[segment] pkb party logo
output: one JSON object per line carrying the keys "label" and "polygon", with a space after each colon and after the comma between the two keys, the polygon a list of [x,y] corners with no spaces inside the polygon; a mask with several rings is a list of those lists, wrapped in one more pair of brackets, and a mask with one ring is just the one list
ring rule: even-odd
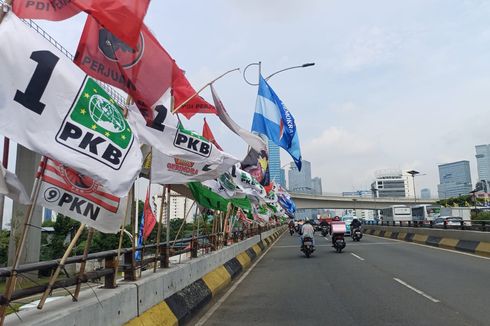
{"label": "pkb party logo", "polygon": [[122,165],[126,156],[130,149],[134,139],[133,133],[122,113],[122,110],[108,94],[91,78],[86,78],[85,82],[56,137],[57,142],[86,155],[116,170],[118,170]]}

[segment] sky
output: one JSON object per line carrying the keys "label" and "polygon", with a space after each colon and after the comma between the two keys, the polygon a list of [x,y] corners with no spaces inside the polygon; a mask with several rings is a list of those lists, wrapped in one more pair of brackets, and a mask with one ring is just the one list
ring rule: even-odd
{"label": "sky", "polygon": [[[230,74],[214,85],[231,117],[243,127],[250,129],[258,88],[246,84],[242,77],[243,68],[250,63],[261,61],[263,74],[267,75],[284,68],[314,61],[315,66],[283,72],[270,79],[270,84],[295,117],[304,159],[312,163],[312,176],[322,177],[324,192],[335,193],[369,188],[377,169],[415,169],[423,174],[416,179],[417,192],[428,187],[435,197],[439,180],[437,164],[461,160],[470,160],[473,183],[477,178],[474,145],[490,143],[488,117],[490,97],[490,3],[482,0],[421,0],[399,1],[385,0],[357,1],[325,0],[256,0],[160,1],[156,0],[151,3],[145,22],[165,48],[185,71],[188,78],[196,89],[228,70],[239,67],[242,71]],[[85,19],[83,14],[62,22],[38,22],[42,27],[70,51],[75,52]],[[206,116],[218,142],[228,152],[239,158],[244,157],[247,145],[223,126],[216,117]],[[187,127],[201,132],[204,115],[199,115],[183,123]],[[257,80],[257,68],[251,67],[247,72],[248,80]],[[282,166],[292,161],[286,152],[281,151]],[[202,96],[212,100],[207,89]]]}

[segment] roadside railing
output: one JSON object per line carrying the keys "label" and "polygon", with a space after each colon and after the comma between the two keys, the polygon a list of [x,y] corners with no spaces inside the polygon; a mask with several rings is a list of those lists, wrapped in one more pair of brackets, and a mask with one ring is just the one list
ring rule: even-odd
{"label": "roadside railing", "polygon": [[[166,242],[138,247],[134,250],[130,248],[121,249],[122,262],[119,263],[118,250],[111,250],[89,254],[85,257],[81,255],[68,258],[63,269],[64,277],[56,281],[52,287],[52,291],[63,288],[77,302],[77,298],[68,288],[90,282],[103,284],[103,288],[112,289],[117,286],[118,276],[122,271],[123,281],[135,281],[138,277],[138,271],[143,271],[152,268],[170,268],[170,257],[188,254],[188,259],[192,259],[222,248],[232,243],[238,242],[278,227],[274,225],[262,226],[258,225],[247,229],[232,231],[230,238],[222,232],[179,239],[170,242],[168,248]],[[40,284],[35,280],[40,273],[45,275],[53,272],[59,266],[59,260],[51,260],[22,265],[17,270],[18,276],[29,280],[36,285],[18,289],[13,292],[9,303],[3,293],[0,297],[0,305],[10,305],[24,299],[44,293],[48,284]],[[73,264],[90,263],[88,262],[99,263],[101,267],[82,273],[68,273]],[[0,278],[4,279],[13,275],[10,267],[0,268]],[[140,252],[141,259],[137,260],[134,252]]]}
{"label": "roadside railing", "polygon": [[490,232],[490,221],[486,220],[472,220],[470,221],[464,220],[457,223],[445,221],[442,223],[434,223],[434,221],[377,221],[369,223],[364,223],[364,225],[378,225],[382,226],[405,227],[413,227],[441,229],[467,230],[472,231],[477,231]]}

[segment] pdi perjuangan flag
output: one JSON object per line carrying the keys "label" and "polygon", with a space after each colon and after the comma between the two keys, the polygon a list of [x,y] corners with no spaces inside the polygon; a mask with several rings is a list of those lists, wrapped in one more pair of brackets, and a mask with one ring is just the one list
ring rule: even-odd
{"label": "pdi perjuangan flag", "polygon": [[3,44],[0,48],[0,56],[2,63],[0,78],[0,133],[32,150],[61,162],[94,179],[114,195],[125,196],[139,173],[142,157],[138,142],[131,127],[124,117],[121,109],[99,84],[87,76],[57,49],[36,32],[28,27],[10,11],[0,25],[0,38]]}
{"label": "pdi perjuangan flag", "polygon": [[292,157],[299,171],[301,168],[301,154],[298,135],[294,118],[287,108],[263,77],[259,75],[259,86],[256,104],[256,110],[253,119],[252,130],[265,135],[273,142],[287,151]]}
{"label": "pdi perjuangan flag", "polygon": [[110,193],[90,177],[65,166],[59,162],[48,159],[41,162],[40,171],[44,172],[39,176],[41,184],[37,204],[62,214],[68,216],[97,230],[106,233],[116,233],[119,231],[124,219],[125,210],[127,203],[127,198],[122,199]]}
{"label": "pdi perjuangan flag", "polygon": [[95,18],[102,25],[122,40],[133,47],[135,47],[140,36],[140,32],[150,1],[148,0],[140,0],[136,1],[132,0],[15,0],[13,3],[13,10],[15,14],[22,18],[51,20],[55,21],[67,19],[83,11]]}

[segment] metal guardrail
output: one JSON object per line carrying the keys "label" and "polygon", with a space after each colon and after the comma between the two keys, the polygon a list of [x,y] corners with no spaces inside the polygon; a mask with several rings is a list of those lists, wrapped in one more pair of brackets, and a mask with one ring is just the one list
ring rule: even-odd
{"label": "metal guardrail", "polygon": [[[135,252],[140,251],[142,260],[136,261],[132,248],[122,249],[123,262],[118,264],[117,250],[111,250],[89,254],[85,259],[82,255],[69,257],[64,266],[91,261],[103,262],[103,267],[99,269],[72,276],[68,275],[65,268],[66,277],[55,282],[51,290],[63,288],[76,300],[75,296],[69,291],[68,287],[89,282],[100,283],[103,277],[103,288],[110,289],[116,288],[117,272],[123,272],[123,281],[135,281],[137,277],[137,270],[145,270],[151,267],[169,268],[170,264],[169,258],[190,252],[190,259],[196,258],[200,255],[221,249],[231,242],[237,242],[255,236],[278,226],[256,226],[240,231],[233,232],[229,240],[226,234],[220,233],[199,236],[195,237],[178,239],[168,247],[168,256],[166,243],[152,244],[136,248]],[[35,295],[44,293],[48,284],[35,284],[37,285],[19,289],[13,292],[9,303],[3,294],[0,295],[0,305],[8,305],[22,299],[28,298]],[[59,259],[22,265],[17,270],[18,274],[27,278],[29,273],[50,272],[54,271],[59,265]],[[0,278],[11,277],[12,269],[8,267],[0,269]],[[158,246],[159,254],[155,253]]]}
{"label": "metal guardrail", "polygon": [[377,221],[372,223],[364,223],[364,225],[377,225],[382,226],[405,227],[427,228],[436,229],[445,229],[460,230],[475,231],[490,232],[490,220],[472,220],[470,221],[462,221],[457,225],[449,224],[445,222],[442,224],[436,224],[432,221],[397,221],[399,222],[391,221],[385,221],[381,222]]}

